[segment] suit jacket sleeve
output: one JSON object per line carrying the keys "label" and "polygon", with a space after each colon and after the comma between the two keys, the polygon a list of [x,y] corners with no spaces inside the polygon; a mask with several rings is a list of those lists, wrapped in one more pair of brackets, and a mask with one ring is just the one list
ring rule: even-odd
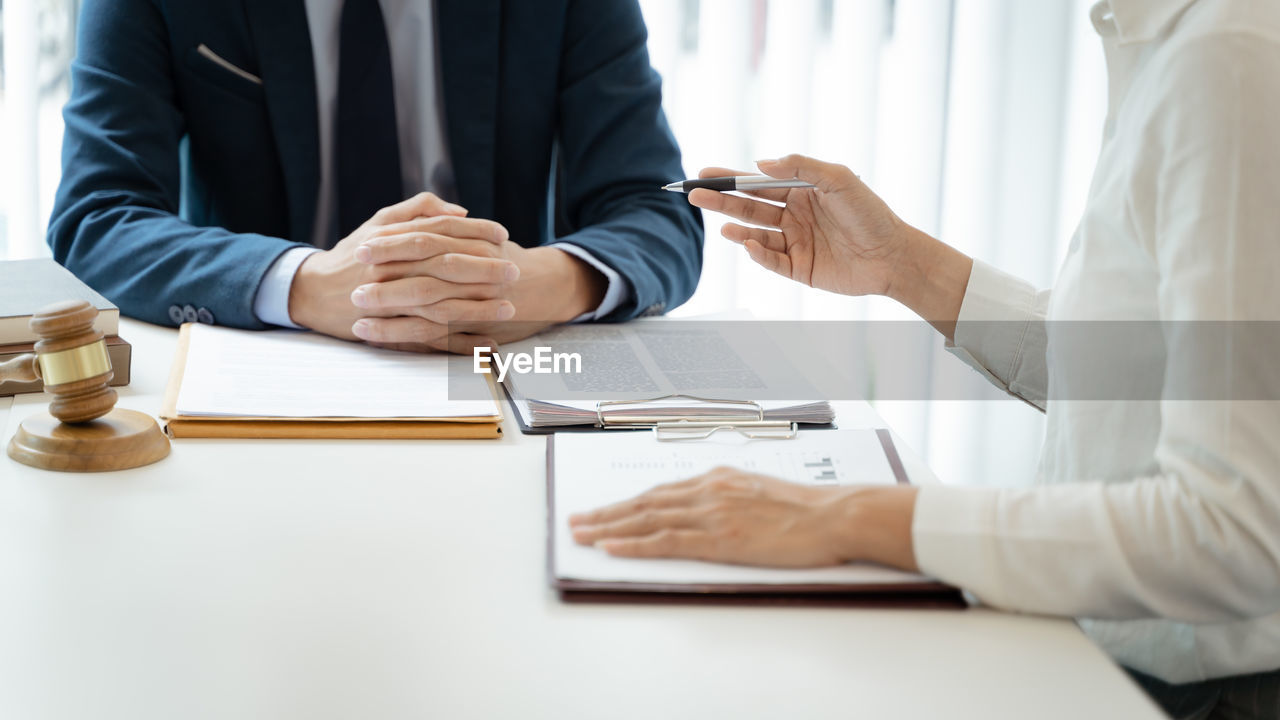
{"label": "suit jacket sleeve", "polygon": [[621,321],[643,314],[658,314],[685,302],[693,293],[701,271],[703,232],[700,212],[682,196],[660,190],[664,184],[683,178],[680,152],[661,108],[661,80],[648,61],[646,28],[636,0],[570,0],[560,76],[559,127],[561,189],[560,210],[573,232],[557,240],[580,246],[627,278],[632,294],[604,320]]}
{"label": "suit jacket sleeve", "polygon": [[181,183],[180,145],[186,129],[174,81],[174,55],[160,9],[150,0],[84,0],[80,23],[78,55],[72,67],[72,96],[64,111],[63,175],[47,237],[56,260],[115,303],[127,314],[153,323],[172,324],[168,308],[187,304],[207,308],[219,324],[249,328],[264,327],[252,312],[253,299],[264,274],[278,256],[298,243],[256,234],[233,233],[221,228],[195,226],[179,218]]}

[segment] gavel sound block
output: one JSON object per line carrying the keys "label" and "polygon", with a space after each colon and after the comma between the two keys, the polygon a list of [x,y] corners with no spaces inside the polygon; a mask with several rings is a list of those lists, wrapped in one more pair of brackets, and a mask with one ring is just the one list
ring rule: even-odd
{"label": "gavel sound block", "polygon": [[40,469],[76,472],[90,472],[120,470],[151,464],[169,455],[169,441],[150,415],[124,409],[113,409],[118,395],[108,384],[113,376],[102,333],[92,329],[98,311],[85,301],[67,301],[46,307],[34,315],[29,325],[38,337],[34,353],[0,364],[0,382],[43,380],[46,391],[54,396],[47,413],[39,413],[25,419],[7,447],[10,458]]}

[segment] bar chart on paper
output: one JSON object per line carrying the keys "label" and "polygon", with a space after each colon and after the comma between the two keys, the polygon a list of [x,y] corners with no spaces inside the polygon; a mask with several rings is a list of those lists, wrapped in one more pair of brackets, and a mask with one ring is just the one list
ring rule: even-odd
{"label": "bar chart on paper", "polygon": [[597,455],[607,468],[607,475],[619,493],[638,492],[657,482],[679,481],[704,473],[718,466],[730,466],[746,472],[776,476],[793,482],[818,485],[889,484],[896,482],[895,470],[876,431],[822,431],[802,434],[793,440],[749,440],[727,434],[699,442],[657,443],[649,433],[631,433],[609,436],[610,440],[589,444],[594,449],[607,444],[610,451]]}
{"label": "bar chart on paper", "polygon": [[803,468],[809,482],[821,485],[839,484],[839,477],[834,463],[831,456],[827,455],[820,458],[807,459],[803,464]]}
{"label": "bar chart on paper", "polygon": [[[668,474],[674,479],[682,479],[705,472],[717,465],[728,465],[748,472],[777,475],[794,482],[819,485],[838,485],[843,483],[841,469],[845,463],[830,452],[814,451],[778,451],[770,452],[737,455],[731,452],[713,456],[701,461],[695,457],[678,453],[651,453],[636,457],[620,456],[610,460],[609,469],[614,473],[659,472]],[[863,477],[869,477],[874,472],[864,472]]]}

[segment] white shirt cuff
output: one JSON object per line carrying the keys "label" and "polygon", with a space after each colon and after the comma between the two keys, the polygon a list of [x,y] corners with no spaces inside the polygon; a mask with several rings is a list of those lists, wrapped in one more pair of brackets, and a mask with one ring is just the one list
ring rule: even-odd
{"label": "white shirt cuff", "polygon": [[568,243],[554,243],[549,246],[563,251],[587,263],[604,275],[608,283],[605,295],[599,306],[593,311],[587,312],[575,318],[572,322],[585,322],[597,320],[606,316],[618,308],[630,293],[630,284],[617,271],[603,263],[588,251],[578,246]]}
{"label": "white shirt cuff", "polygon": [[975,259],[957,320],[953,341],[945,342],[946,349],[997,386],[1043,410],[1047,388],[1043,362],[1024,362],[1024,353],[1044,353],[1047,342],[1044,322],[1048,294],[1039,292],[1026,282]]}
{"label": "white shirt cuff", "polygon": [[1012,358],[1018,350],[1016,340],[1003,333],[993,333],[991,329],[1000,327],[1002,323],[1024,322],[1036,317],[1037,291],[1026,282],[975,259],[957,320],[954,345],[969,349],[978,349],[985,358],[1004,360]]}
{"label": "white shirt cuff", "polygon": [[266,324],[296,329],[302,329],[290,319],[288,304],[292,283],[299,267],[306,258],[321,250],[311,247],[295,247],[280,255],[268,270],[259,287],[254,301],[253,310],[258,320]]}
{"label": "white shirt cuff", "polygon": [[996,556],[997,521],[996,506],[999,490],[987,488],[929,485],[919,488],[913,516],[912,536],[916,562],[922,573],[951,584],[968,588],[988,586],[998,579],[1001,567]]}

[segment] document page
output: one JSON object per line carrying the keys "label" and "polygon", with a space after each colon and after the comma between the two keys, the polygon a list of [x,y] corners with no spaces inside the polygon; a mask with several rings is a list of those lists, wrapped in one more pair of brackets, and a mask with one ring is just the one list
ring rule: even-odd
{"label": "document page", "polygon": [[603,582],[694,584],[892,584],[932,582],[924,576],[870,564],[855,564],[821,569],[770,569],[714,564],[697,561],[614,558],[597,549],[574,543],[567,521],[570,515],[628,499],[656,485],[688,479],[722,464],[801,483],[821,485],[893,485],[898,481],[875,430],[821,430],[802,433],[792,440],[749,440],[733,433],[720,433],[705,441],[661,443],[650,432],[629,432],[555,435],[554,443],[554,567],[557,578]]}
{"label": "document page", "polygon": [[[448,357],[391,351],[311,333],[289,330],[254,332],[204,325],[191,326],[186,367],[177,401],[178,415],[201,417],[350,418],[434,418],[491,417],[499,414],[495,400],[451,400]],[[490,395],[484,375],[462,376],[455,372],[452,381],[456,397],[478,398]],[[476,383],[472,392],[457,394],[458,383]]]}

